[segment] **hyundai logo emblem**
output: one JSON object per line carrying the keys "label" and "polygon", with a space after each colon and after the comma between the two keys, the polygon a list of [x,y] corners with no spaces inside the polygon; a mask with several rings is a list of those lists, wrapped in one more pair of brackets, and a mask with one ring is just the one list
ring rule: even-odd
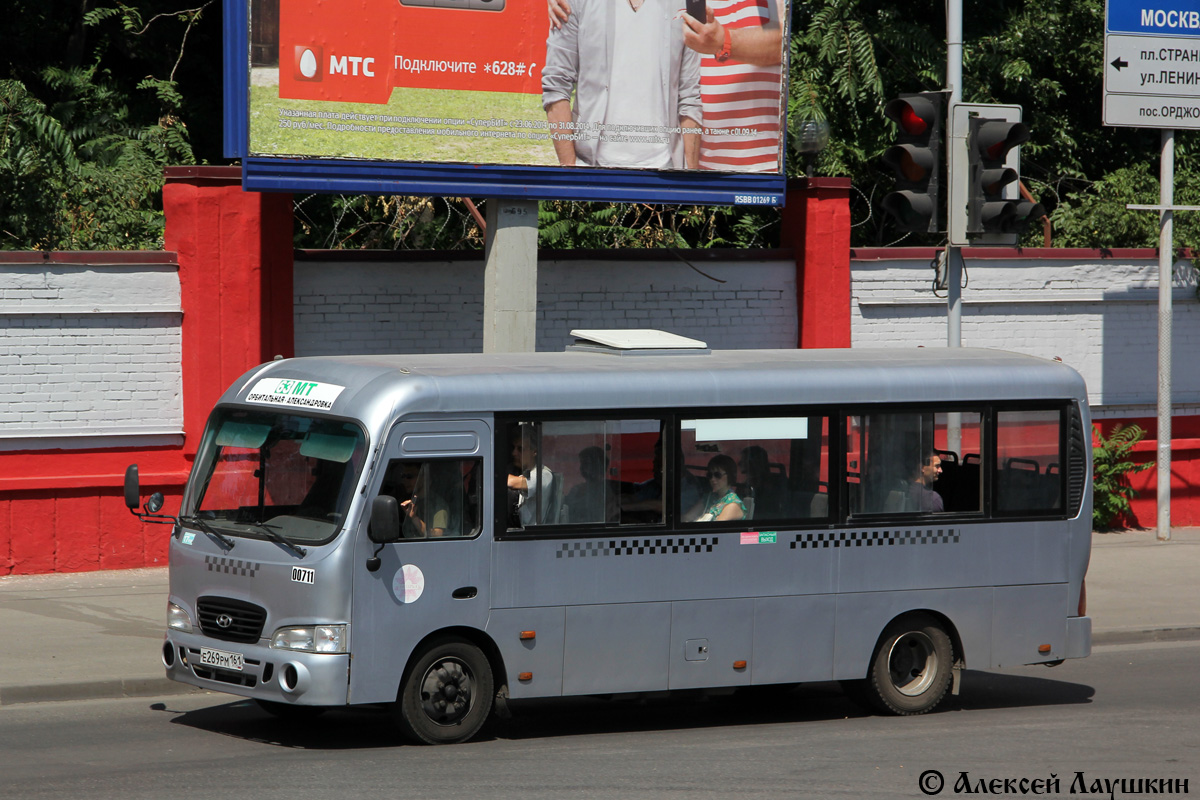
{"label": "hyundai logo emblem", "polygon": [[221,628],[229,628],[233,623],[233,619],[231,615],[227,614],[221,614],[217,616],[216,621],[217,625]]}

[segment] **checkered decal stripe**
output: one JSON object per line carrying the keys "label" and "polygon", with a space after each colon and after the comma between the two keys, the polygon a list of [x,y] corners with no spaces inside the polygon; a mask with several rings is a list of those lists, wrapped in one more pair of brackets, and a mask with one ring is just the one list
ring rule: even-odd
{"label": "checkered decal stripe", "polygon": [[847,531],[833,532],[798,533],[790,544],[790,549],[809,549],[845,547],[942,544],[957,544],[960,540],[960,532],[955,529],[916,529],[910,530],[858,532]]}
{"label": "checkered decal stripe", "polygon": [[246,577],[254,578],[257,570],[261,568],[261,564],[257,563],[222,557],[206,556],[205,561],[209,571],[218,572]]}
{"label": "checkered decal stripe", "polygon": [[576,558],[605,556],[710,553],[719,542],[719,537],[707,537],[639,539],[575,542],[562,544],[556,554],[557,558]]}

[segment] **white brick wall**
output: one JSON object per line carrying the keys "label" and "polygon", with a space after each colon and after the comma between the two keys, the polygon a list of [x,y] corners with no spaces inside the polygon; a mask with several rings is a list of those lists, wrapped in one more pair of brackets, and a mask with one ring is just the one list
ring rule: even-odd
{"label": "white brick wall", "polygon": [[[570,329],[652,327],[704,340],[714,349],[794,348],[798,336],[794,263],[785,260],[696,262],[696,270],[673,257],[662,261],[626,260],[540,260],[536,349],[557,352],[570,343]],[[415,262],[376,262],[298,261],[295,272],[295,338],[297,355],[402,352],[479,352],[482,347],[483,261]]]}
{"label": "white brick wall", "polygon": [[177,268],[163,265],[5,265],[0,266],[0,329],[4,341],[0,359],[0,449],[35,449],[61,445],[63,440],[76,440],[74,445],[95,444],[97,438],[114,437],[146,441],[145,437],[177,436],[182,428],[180,296]]}
{"label": "white brick wall", "polygon": [[[1084,374],[1097,416],[1154,416],[1157,391],[1157,260],[1122,263],[1095,261],[967,259],[967,285],[963,290],[962,345],[1001,348],[1047,357],[1059,357]],[[852,265],[852,342],[854,346],[924,345],[930,347],[944,346],[946,339],[946,302],[931,291],[933,273],[928,261],[853,261]],[[1196,295],[1196,273],[1188,262],[1176,266],[1173,295],[1173,398],[1177,414],[1200,412],[1200,303]]]}
{"label": "white brick wall", "polygon": [[[0,265],[0,450],[95,444],[97,437],[125,437],[122,442],[176,434],[182,429],[180,302],[177,268],[159,265],[36,265]],[[968,259],[964,297],[963,345],[1012,349],[1062,359],[1084,373],[1097,416],[1153,416],[1156,391],[1157,262]],[[538,350],[562,350],[572,328],[654,327],[705,340],[714,348],[794,347],[797,337],[795,270],[789,259],[697,261],[694,268],[673,257],[659,261],[543,259],[539,265]],[[398,352],[468,352],[482,349],[482,260],[368,262],[304,260],[295,267],[296,355]],[[931,292],[928,261],[855,261],[852,266],[852,344],[945,346],[946,302]],[[1200,303],[1196,298],[1196,272],[1186,263],[1177,270],[1175,285],[1174,392],[1177,413],[1200,414]]]}

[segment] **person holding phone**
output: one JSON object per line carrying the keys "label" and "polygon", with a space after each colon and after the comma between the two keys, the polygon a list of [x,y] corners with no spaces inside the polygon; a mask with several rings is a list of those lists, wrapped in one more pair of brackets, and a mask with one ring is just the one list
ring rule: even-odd
{"label": "person holding phone", "polygon": [[[783,52],[783,24],[787,14],[783,0],[687,0],[687,14],[682,18],[684,45],[701,56],[700,81],[704,130],[698,156],[699,168],[726,171],[779,171],[782,122],[781,68]],[[562,26],[572,17],[572,0],[547,0],[552,30]],[[738,129],[737,134],[723,132]]]}

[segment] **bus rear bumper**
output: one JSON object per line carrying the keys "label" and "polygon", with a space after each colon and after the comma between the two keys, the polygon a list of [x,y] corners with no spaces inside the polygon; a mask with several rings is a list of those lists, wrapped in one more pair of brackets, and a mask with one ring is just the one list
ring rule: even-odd
{"label": "bus rear bumper", "polygon": [[[170,632],[163,642],[162,661],[169,679],[208,690],[224,692],[240,696],[295,705],[316,706],[337,706],[346,705],[349,667],[349,654],[323,654],[278,650],[259,645],[233,645],[193,635]],[[205,665],[201,663],[201,647],[216,650],[233,652],[242,656],[241,669]]]}
{"label": "bus rear bumper", "polygon": [[1082,658],[1087,657],[1091,654],[1092,644],[1092,622],[1089,616],[1067,617],[1067,640],[1065,658]]}

